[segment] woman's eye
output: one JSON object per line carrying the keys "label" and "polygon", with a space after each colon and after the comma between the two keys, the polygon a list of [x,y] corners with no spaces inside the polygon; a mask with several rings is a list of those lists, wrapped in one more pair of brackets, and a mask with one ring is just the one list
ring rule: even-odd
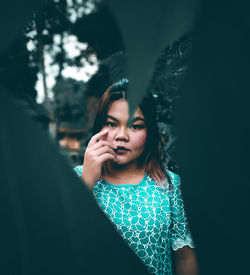
{"label": "woman's eye", "polygon": [[111,122],[106,122],[105,125],[109,127],[114,128],[116,126],[115,123]]}
{"label": "woman's eye", "polygon": [[145,128],[145,126],[140,124],[133,124],[135,125],[131,125],[130,128],[134,130],[141,129]]}

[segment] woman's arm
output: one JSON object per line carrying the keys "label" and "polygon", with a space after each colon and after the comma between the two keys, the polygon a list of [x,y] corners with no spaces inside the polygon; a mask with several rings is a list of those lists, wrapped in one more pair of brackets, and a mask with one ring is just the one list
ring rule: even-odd
{"label": "woman's arm", "polygon": [[188,246],[184,246],[176,251],[174,251],[174,257],[175,265],[176,275],[197,275],[199,274],[198,270],[198,266],[194,251],[193,249]]}

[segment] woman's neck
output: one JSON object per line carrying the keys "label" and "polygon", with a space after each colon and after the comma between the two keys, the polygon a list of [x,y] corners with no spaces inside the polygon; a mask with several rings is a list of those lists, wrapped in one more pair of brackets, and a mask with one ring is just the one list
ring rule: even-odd
{"label": "woman's neck", "polygon": [[104,176],[111,178],[117,179],[120,180],[124,179],[128,179],[139,176],[145,173],[145,171],[144,167],[139,167],[137,163],[131,163],[133,164],[125,165],[120,165],[112,164],[108,165],[108,170],[106,175]]}

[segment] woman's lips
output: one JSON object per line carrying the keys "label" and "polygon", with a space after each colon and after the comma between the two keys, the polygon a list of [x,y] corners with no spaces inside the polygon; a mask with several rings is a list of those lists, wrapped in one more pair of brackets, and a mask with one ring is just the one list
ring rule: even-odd
{"label": "woman's lips", "polygon": [[120,154],[124,154],[130,150],[124,147],[116,147],[118,148],[114,149],[115,153]]}

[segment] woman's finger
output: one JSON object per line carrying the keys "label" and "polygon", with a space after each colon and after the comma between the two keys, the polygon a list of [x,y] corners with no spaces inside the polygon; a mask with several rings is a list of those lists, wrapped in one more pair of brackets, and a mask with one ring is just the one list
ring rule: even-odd
{"label": "woman's finger", "polygon": [[110,153],[111,154],[114,156],[115,156],[115,153],[113,149],[107,146],[104,146],[100,148],[95,151],[95,155],[99,157],[100,156],[106,153]]}
{"label": "woman's finger", "polygon": [[97,142],[108,133],[108,130],[106,129],[98,133],[91,138],[89,143],[88,146],[91,146]]}
{"label": "woman's finger", "polygon": [[102,163],[103,163],[108,160],[112,160],[116,161],[116,160],[115,156],[109,153],[105,153],[103,154],[99,157],[99,161]]}
{"label": "woman's finger", "polygon": [[116,150],[116,146],[112,143],[107,141],[101,140],[98,142],[97,142],[91,146],[91,150],[98,150],[100,148],[107,146],[114,150],[115,148]]}

